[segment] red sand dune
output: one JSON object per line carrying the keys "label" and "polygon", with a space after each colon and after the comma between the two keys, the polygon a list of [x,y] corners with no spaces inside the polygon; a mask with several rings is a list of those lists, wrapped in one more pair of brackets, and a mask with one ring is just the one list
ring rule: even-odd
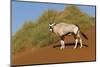
{"label": "red sand dune", "polygon": [[88,39],[89,40],[85,40],[82,36],[83,40],[83,44],[84,44],[83,48],[80,49],[78,46],[76,49],[73,49],[74,45],[74,40],[71,36],[67,36],[65,39],[66,43],[66,48],[62,50],[60,50],[60,46],[59,43],[53,44],[52,45],[37,49],[38,50],[29,49],[23,52],[24,53],[19,53],[15,54],[12,58],[12,65],[21,65],[34,64],[38,64],[53,63],[67,62],[82,61],[92,61],[96,60],[95,51],[96,53],[95,49],[96,51],[95,47],[96,47],[95,35],[96,31],[95,33],[95,27],[91,27],[90,29],[85,32],[83,32],[87,35]]}

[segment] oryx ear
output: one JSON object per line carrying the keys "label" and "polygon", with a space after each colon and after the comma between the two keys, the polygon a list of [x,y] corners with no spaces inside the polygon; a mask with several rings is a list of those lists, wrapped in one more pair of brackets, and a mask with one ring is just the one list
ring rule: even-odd
{"label": "oryx ear", "polygon": [[52,26],[56,24],[55,21],[52,25]]}

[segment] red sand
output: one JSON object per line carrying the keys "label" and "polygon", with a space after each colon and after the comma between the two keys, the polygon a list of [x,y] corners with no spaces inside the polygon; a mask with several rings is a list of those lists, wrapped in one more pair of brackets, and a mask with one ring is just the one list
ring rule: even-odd
{"label": "red sand", "polygon": [[84,47],[80,49],[78,46],[76,49],[73,49],[74,45],[74,41],[72,37],[71,36],[67,36],[65,39],[66,43],[66,48],[62,50],[60,50],[60,46],[59,43],[54,44],[52,45],[37,49],[37,50],[30,49],[23,52],[24,53],[19,53],[15,54],[12,58],[12,65],[21,65],[34,64],[38,64],[53,63],[68,62],[83,61],[92,61],[96,60],[95,51],[96,53],[95,49],[96,51],[95,47],[96,47],[95,35],[96,31],[95,33],[95,27],[91,27],[88,31],[85,32],[86,36],[87,34],[88,40],[85,40],[82,36],[83,40],[83,44],[88,46],[82,46]]}

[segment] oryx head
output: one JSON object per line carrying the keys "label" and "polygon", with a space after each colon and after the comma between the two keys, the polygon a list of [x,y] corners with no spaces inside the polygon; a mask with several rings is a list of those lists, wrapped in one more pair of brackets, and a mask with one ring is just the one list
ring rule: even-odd
{"label": "oryx head", "polygon": [[[48,11],[48,15],[49,27],[49,31],[52,32],[53,32],[53,27],[57,24],[53,21],[55,20],[56,12],[53,17],[50,17],[49,13],[49,9]],[[51,21],[51,19],[52,19],[52,20]]]}
{"label": "oryx head", "polygon": [[49,31],[52,32],[53,32],[53,28],[55,24],[56,23],[51,23],[53,24],[49,23]]}

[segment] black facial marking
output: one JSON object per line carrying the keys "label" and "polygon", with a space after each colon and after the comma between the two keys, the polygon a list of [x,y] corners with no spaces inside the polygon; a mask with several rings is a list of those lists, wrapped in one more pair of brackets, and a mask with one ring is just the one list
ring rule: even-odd
{"label": "black facial marking", "polygon": [[52,29],[52,33],[53,31],[53,30],[52,26],[49,26],[49,29]]}
{"label": "black facial marking", "polygon": [[50,27],[49,25],[49,29],[52,29],[51,25]]}

